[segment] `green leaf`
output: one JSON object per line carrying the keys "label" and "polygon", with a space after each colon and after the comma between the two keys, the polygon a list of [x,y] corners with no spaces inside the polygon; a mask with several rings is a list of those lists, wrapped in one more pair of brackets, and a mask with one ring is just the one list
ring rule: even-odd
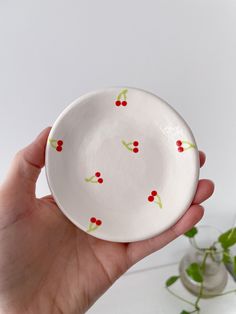
{"label": "green leaf", "polygon": [[191,313],[184,310],[179,314],[189,314]]}
{"label": "green leaf", "polygon": [[194,237],[198,232],[197,228],[195,227],[193,227],[193,228],[186,232],[184,235],[190,238]]}
{"label": "green leaf", "polygon": [[235,243],[236,245],[236,228],[231,228],[233,229],[230,229],[226,232],[220,235],[218,239],[221,245],[224,249],[226,249],[234,245]]}
{"label": "green leaf", "polygon": [[223,263],[225,264],[232,263],[232,258],[230,254],[230,251],[227,249],[225,249],[223,253]]}
{"label": "green leaf", "polygon": [[235,276],[236,274],[236,256],[234,256],[233,263],[233,269]]}
{"label": "green leaf", "polygon": [[191,263],[193,264],[190,264],[186,270],[187,273],[189,277],[190,277],[195,281],[200,283],[203,282],[203,277],[202,272],[200,268],[200,265],[196,263]]}
{"label": "green leaf", "polygon": [[179,276],[173,276],[169,278],[166,282],[166,287],[168,287],[174,284],[179,278]]}

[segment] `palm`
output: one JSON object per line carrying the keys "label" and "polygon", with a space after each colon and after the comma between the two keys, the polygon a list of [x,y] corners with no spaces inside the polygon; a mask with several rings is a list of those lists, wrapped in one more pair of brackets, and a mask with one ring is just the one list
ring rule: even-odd
{"label": "palm", "polygon": [[[46,197],[40,200],[35,200],[34,204],[29,208],[24,207],[24,214],[22,211],[22,217],[13,225],[8,227],[11,232],[14,230],[14,238],[8,238],[8,248],[11,247],[11,257],[12,265],[9,265],[9,256],[5,261],[12,272],[11,266],[18,273],[17,278],[12,277],[12,285],[14,285],[15,295],[11,295],[12,299],[19,304],[19,309],[23,306],[32,309],[32,313],[38,307],[40,302],[47,308],[42,310],[43,313],[53,313],[57,309],[63,312],[73,313],[77,308],[78,314],[90,306],[96,299],[98,295],[102,293],[127,269],[128,265],[126,250],[127,245],[99,240],[88,235],[73,225],[59,210],[51,197]],[[3,276],[9,277],[8,273],[4,272]],[[85,296],[86,290],[90,293]],[[17,259],[17,271],[15,264]],[[2,281],[4,279],[1,274]]]}
{"label": "palm", "polygon": [[[129,244],[109,242],[97,239],[85,233],[72,224],[60,211],[51,196],[36,199],[33,192],[35,187],[27,188],[27,193],[16,194],[18,187],[16,177],[12,181],[11,174],[5,188],[6,192],[0,197],[0,216],[4,218],[0,222],[0,241],[5,244],[0,247],[0,292],[17,311],[23,313],[23,309],[27,309],[29,313],[82,313],[91,306],[101,294],[107,290],[116,279],[138,260],[160,248],[188,229],[202,217],[202,208],[198,205],[192,206],[185,215],[175,226],[159,236],[149,240]],[[202,182],[199,186],[198,192],[195,198],[196,204],[210,196],[213,189],[207,182]],[[33,171],[37,172],[34,167],[31,161],[30,166]],[[44,163],[44,156],[43,161],[39,164],[40,168]],[[35,180],[39,173],[35,173]]]}

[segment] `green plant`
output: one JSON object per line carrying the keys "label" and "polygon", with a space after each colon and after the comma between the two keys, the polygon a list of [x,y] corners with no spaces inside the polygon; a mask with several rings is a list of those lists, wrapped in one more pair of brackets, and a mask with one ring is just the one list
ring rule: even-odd
{"label": "green plant", "polygon": [[[198,248],[197,244],[195,240],[195,236],[198,232],[198,228],[194,227],[192,229],[185,233],[185,236],[191,239],[195,244],[197,248],[203,251],[203,258],[201,263],[193,263],[189,265],[185,270],[187,275],[195,282],[200,284],[199,292],[194,303],[189,301],[172,291],[170,287],[179,280],[180,276],[172,276],[165,281],[166,289],[174,296],[193,307],[193,310],[189,312],[190,311],[183,310],[180,314],[200,313],[200,308],[199,304],[202,297],[204,297],[204,276],[207,258],[210,258],[214,261],[216,261],[216,255],[217,257],[217,262],[226,264],[231,263],[233,266],[233,270],[236,275],[236,256],[232,256],[230,249],[232,246],[236,244],[236,228],[229,229],[227,232],[221,234],[212,245],[207,248],[202,249]],[[219,294],[211,295],[211,297],[217,297],[236,292],[236,289]]]}

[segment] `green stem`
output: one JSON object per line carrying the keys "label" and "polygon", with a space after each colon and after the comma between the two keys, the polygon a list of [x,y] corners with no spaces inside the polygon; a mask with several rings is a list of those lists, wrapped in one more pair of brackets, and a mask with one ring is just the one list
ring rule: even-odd
{"label": "green stem", "polygon": [[227,240],[229,240],[233,234],[234,232],[234,228],[232,228],[230,233],[227,238]]}
{"label": "green stem", "polygon": [[125,99],[125,102],[127,98],[126,94],[128,91],[129,90],[125,89],[121,91],[117,97],[117,100],[120,100],[123,94],[124,101]]}
{"label": "green stem", "polygon": [[[196,246],[200,251],[204,251],[204,253],[213,254],[219,254],[225,252],[222,250],[223,251],[218,251],[211,249],[204,249],[197,246],[197,243]],[[194,239],[193,237],[192,239]]]}
{"label": "green stem", "polygon": [[90,222],[89,226],[87,230],[87,232],[91,232],[92,230],[93,223]]}
{"label": "green stem", "polygon": [[213,262],[217,262],[215,258],[214,257],[214,252],[213,254],[211,251],[210,256]]}
{"label": "green stem", "polygon": [[98,227],[96,224],[93,228],[93,223],[90,223],[89,227],[87,231],[88,232],[90,232],[95,231]]}
{"label": "green stem", "polygon": [[185,150],[185,151],[196,147],[192,145],[190,146],[189,146],[183,149]]}
{"label": "green stem", "polygon": [[131,146],[132,142],[127,143],[123,140],[121,141],[124,146],[129,150],[132,151],[132,148],[129,147],[130,144]]}
{"label": "green stem", "polygon": [[89,177],[91,178],[85,178],[86,183],[87,182],[90,182],[95,183],[95,181],[91,181],[96,177],[94,176]]}
{"label": "green stem", "polygon": [[49,139],[49,142],[53,148],[56,148],[58,146],[54,143],[57,143],[57,140],[51,139]]}
{"label": "green stem", "polygon": [[159,200],[154,202],[159,205],[160,209],[161,208],[163,207],[160,196],[158,195],[155,197]]}
{"label": "green stem", "polygon": [[195,308],[199,310],[199,306],[198,305],[202,296],[203,288],[203,281],[200,286],[200,289],[199,294],[195,302]]}
{"label": "green stem", "polygon": [[174,292],[168,287],[166,287],[166,288],[170,294],[171,294],[180,300],[181,300],[186,303],[190,305],[195,307],[195,304],[185,299]]}
{"label": "green stem", "polygon": [[[195,302],[195,308],[199,310],[199,306],[198,305],[203,294],[203,290],[204,286],[203,287],[203,282],[202,280],[200,287],[199,295],[198,296]],[[206,263],[207,258],[209,254],[208,252],[205,252],[202,263],[201,262],[200,267],[202,269],[203,275],[203,279],[204,277],[204,275]]]}
{"label": "green stem", "polygon": [[127,100],[127,96],[126,95],[128,91],[126,88],[123,92],[124,100],[126,101]]}
{"label": "green stem", "polygon": [[183,149],[186,150],[193,148],[196,148],[196,145],[188,141],[182,141],[183,144],[187,144],[189,146],[185,148]]}
{"label": "green stem", "polygon": [[218,294],[211,295],[211,297],[214,297],[212,298],[222,296],[233,293],[235,292],[236,294],[236,289],[232,290],[230,290],[226,292]]}
{"label": "green stem", "polygon": [[205,271],[206,261],[209,254],[208,252],[205,252],[202,263],[201,263],[200,267],[202,270],[204,274]]}

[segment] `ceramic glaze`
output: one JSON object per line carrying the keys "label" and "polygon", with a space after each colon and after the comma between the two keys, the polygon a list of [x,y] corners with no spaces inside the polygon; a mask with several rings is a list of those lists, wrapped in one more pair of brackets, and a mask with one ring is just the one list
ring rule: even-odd
{"label": "ceramic glaze", "polygon": [[197,186],[199,174],[199,155],[192,132],[180,115],[165,102],[157,96],[142,90],[124,87],[125,88],[110,88],[90,93],[75,100],[69,107],[65,109],[56,121],[50,133],[46,153],[46,170],[49,186],[57,204],[66,216],[78,227],[96,237],[107,240],[121,242],[128,242],[146,239],[161,233],[175,223],[184,213],[192,202]]}

